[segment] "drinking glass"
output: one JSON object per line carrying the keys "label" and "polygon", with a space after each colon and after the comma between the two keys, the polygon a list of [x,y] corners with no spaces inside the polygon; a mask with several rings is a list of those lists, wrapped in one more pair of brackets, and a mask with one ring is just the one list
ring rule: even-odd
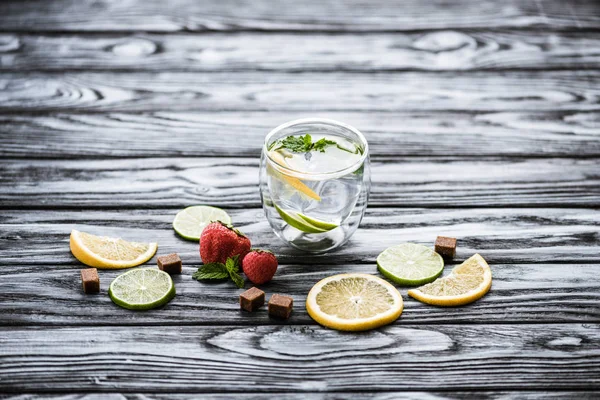
{"label": "drinking glass", "polygon": [[[312,253],[324,253],[345,244],[358,227],[366,209],[370,188],[370,172],[368,143],[362,133],[352,126],[332,120],[316,118],[291,121],[275,128],[265,137],[260,164],[260,190],[261,200],[267,220],[278,237],[295,248]],[[310,151],[292,146],[307,140],[305,135],[310,135],[314,147]]]}

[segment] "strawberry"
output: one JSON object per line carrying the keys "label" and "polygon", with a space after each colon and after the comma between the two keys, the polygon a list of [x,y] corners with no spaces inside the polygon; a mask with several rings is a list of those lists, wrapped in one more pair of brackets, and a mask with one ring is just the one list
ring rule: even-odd
{"label": "strawberry", "polygon": [[255,284],[259,285],[269,281],[273,278],[278,266],[278,260],[272,252],[258,249],[253,249],[242,259],[242,268],[248,279]]}
{"label": "strawberry", "polygon": [[207,264],[216,262],[225,264],[228,258],[238,255],[240,260],[250,251],[251,245],[250,240],[239,231],[231,226],[217,221],[206,226],[202,232],[200,239],[200,256],[204,264]]}

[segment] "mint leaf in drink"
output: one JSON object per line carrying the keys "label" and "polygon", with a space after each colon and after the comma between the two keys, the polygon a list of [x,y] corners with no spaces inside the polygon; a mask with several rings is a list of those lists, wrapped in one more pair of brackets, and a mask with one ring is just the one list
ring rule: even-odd
{"label": "mint leaf in drink", "polygon": [[195,280],[221,280],[229,278],[229,273],[225,265],[221,263],[216,262],[212,263],[206,264],[200,267],[192,276]]}
{"label": "mint leaf in drink", "polygon": [[283,148],[296,153],[308,153],[314,150],[315,151],[324,152],[327,146],[333,145],[337,146],[343,150],[349,151],[348,150],[340,147],[335,141],[323,138],[313,143],[311,135],[307,134],[302,136],[290,136],[279,140],[270,145],[269,150],[278,150]]}
{"label": "mint leaf in drink", "polygon": [[310,135],[305,135],[303,136],[289,136],[281,140],[280,141],[281,146],[277,148],[284,148],[289,150],[293,152],[301,153],[310,151],[311,147],[311,140],[312,140]]}
{"label": "mint leaf in drink", "polygon": [[312,139],[311,135],[307,134],[303,137],[304,146],[309,149],[311,148],[312,144]]}
{"label": "mint leaf in drink", "polygon": [[323,138],[313,144],[312,147],[315,151],[325,152],[325,148],[330,145],[335,145],[339,147],[340,147],[337,143],[337,142]]}

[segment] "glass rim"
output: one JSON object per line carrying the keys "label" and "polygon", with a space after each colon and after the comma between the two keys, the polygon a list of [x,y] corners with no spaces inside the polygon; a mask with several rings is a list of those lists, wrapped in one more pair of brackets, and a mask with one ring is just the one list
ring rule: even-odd
{"label": "glass rim", "polygon": [[[365,162],[369,154],[369,146],[367,141],[363,134],[359,130],[352,126],[332,119],[322,118],[301,118],[284,123],[278,126],[269,132],[265,138],[263,145],[263,152],[270,163],[274,165],[279,170],[287,175],[298,177],[305,177],[310,180],[312,178],[320,178],[319,180],[326,177],[343,176],[356,170]],[[318,123],[340,127],[354,133],[358,138],[363,146],[363,152],[361,156],[356,162],[349,166],[340,170],[324,172],[302,172],[280,164],[269,155],[268,145],[270,138],[283,130],[297,125],[310,124]]]}

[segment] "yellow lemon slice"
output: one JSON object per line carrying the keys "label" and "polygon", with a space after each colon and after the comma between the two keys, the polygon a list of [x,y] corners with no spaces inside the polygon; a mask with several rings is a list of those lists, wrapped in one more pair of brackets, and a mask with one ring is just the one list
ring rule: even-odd
{"label": "yellow lemon slice", "polygon": [[424,303],[442,306],[457,306],[467,304],[475,301],[484,296],[490,289],[492,282],[492,275],[490,267],[484,259],[479,254],[475,254],[460,265],[456,266],[448,276],[440,278],[430,283],[415,289],[409,290],[408,295]]}
{"label": "yellow lemon slice", "polygon": [[[282,173],[276,170],[268,164],[267,168],[267,172],[274,177],[280,180],[285,182],[298,191],[313,199],[317,201],[321,201],[321,197],[299,179]],[[279,164],[282,165],[286,165],[285,159],[280,153],[274,152],[270,152],[269,156]]]}
{"label": "yellow lemon slice", "polygon": [[108,269],[115,269],[133,267],[144,263],[153,257],[157,250],[157,243],[147,243],[129,242],[119,238],[104,237],[92,235],[88,233],[72,230],[70,238],[70,249],[74,256],[81,262],[89,266]]}
{"label": "yellow lemon slice", "polygon": [[376,328],[393,322],[401,315],[403,308],[403,301],[401,295],[394,286],[380,278],[369,274],[362,274],[355,273],[335,275],[324,279],[315,284],[309,293],[306,302],[306,307],[309,314],[315,321],[324,326],[338,330],[351,331],[362,331]]}

